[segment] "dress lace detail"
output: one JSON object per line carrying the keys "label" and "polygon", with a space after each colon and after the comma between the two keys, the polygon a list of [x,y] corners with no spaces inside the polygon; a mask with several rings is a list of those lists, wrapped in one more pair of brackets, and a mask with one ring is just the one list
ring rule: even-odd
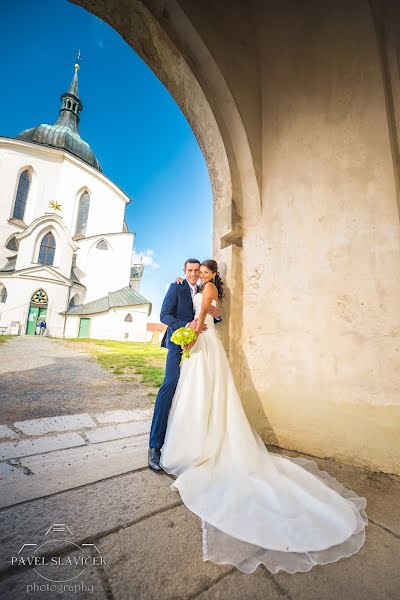
{"label": "dress lace detail", "polygon": [[[177,388],[172,401],[160,463],[165,471],[176,476],[170,488],[179,491],[183,503],[201,519],[203,560],[209,560],[219,564],[232,564],[245,573],[252,573],[261,563],[274,574],[281,570],[291,573],[308,571],[317,564],[328,564],[356,553],[363,546],[368,519],[365,510],[367,500],[344,486],[325,471],[320,471],[315,461],[299,457],[294,458],[269,452],[258,433],[250,426],[238,395],[228,361],[211,316],[206,315],[207,331],[201,334],[192,350],[192,359],[183,362]],[[194,298],[196,315],[200,313],[202,294],[198,293]]]}
{"label": "dress lace detail", "polygon": [[202,543],[203,561],[208,560],[208,552],[207,533],[207,529],[206,525],[207,525],[203,519],[201,519],[202,535]]}

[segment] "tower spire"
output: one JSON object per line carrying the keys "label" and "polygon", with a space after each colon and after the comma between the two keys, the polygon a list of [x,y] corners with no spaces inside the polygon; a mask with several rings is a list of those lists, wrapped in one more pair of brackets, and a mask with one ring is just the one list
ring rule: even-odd
{"label": "tower spire", "polygon": [[[78,82],[78,71],[80,67],[79,62],[74,65],[75,69],[68,91],[61,95],[61,102],[60,115],[58,120],[63,119],[72,120],[77,127],[80,119],[79,115],[83,108],[83,105],[79,97]],[[79,50],[77,54],[78,58],[78,62],[81,59]]]}
{"label": "tower spire", "polygon": [[76,63],[75,66],[75,71],[68,90],[68,93],[73,95],[79,99],[78,82],[78,77],[77,72],[80,67],[78,63]]}
{"label": "tower spire", "polygon": [[53,125],[42,124],[32,128],[23,131],[16,137],[19,139],[63,149],[68,151],[89,164],[102,173],[102,169],[98,161],[88,143],[81,138],[79,131],[80,112],[84,108],[79,96],[78,85],[78,71],[80,67],[81,57],[80,51],[76,52],[77,60],[74,66],[74,74],[67,91],[61,95],[61,105],[57,120]]}
{"label": "tower spire", "polygon": [[74,66],[75,70],[74,75],[71,81],[68,93],[73,95],[77,98],[79,99],[78,82],[78,71],[80,68],[80,64],[82,60],[81,53],[79,49],[77,52],[76,50],[77,61]]}

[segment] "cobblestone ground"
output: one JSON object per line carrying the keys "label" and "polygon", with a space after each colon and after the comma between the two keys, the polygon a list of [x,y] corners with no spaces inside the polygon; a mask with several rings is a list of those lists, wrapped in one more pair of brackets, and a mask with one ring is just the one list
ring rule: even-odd
{"label": "cobblestone ground", "polygon": [[65,346],[58,341],[38,336],[22,336],[10,340],[0,346],[0,424],[29,419],[63,415],[78,412],[94,412],[115,409],[152,408],[153,403],[146,389],[139,383],[117,381],[115,376],[103,370],[91,356],[81,350]]}

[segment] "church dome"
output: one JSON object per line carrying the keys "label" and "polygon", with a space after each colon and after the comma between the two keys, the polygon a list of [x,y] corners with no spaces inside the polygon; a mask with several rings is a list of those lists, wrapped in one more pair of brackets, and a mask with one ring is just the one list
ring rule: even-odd
{"label": "church dome", "polygon": [[83,107],[82,103],[79,97],[78,86],[78,77],[77,72],[79,68],[79,64],[75,64],[75,72],[68,91],[61,95],[61,107],[57,121],[53,125],[43,124],[23,131],[16,137],[18,139],[36,143],[65,150],[102,172],[100,164],[93,152],[88,143],[81,138],[78,127],[80,118],[79,115]]}

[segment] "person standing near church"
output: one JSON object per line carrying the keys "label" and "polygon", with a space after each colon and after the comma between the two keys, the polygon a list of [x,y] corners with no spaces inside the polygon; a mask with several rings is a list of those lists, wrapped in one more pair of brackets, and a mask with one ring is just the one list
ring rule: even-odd
{"label": "person standing near church", "polygon": [[[148,455],[148,466],[155,471],[163,471],[159,463],[167,426],[168,416],[172,401],[180,375],[180,364],[182,348],[169,340],[176,329],[187,326],[193,329],[197,328],[194,316],[193,298],[198,291],[197,282],[199,278],[200,262],[196,259],[187,259],[184,265],[184,272],[185,278],[182,284],[175,282],[170,285],[162,305],[160,316],[160,321],[168,326],[160,346],[168,349],[166,364],[166,369],[164,381],[157,395],[150,432]],[[214,318],[215,322],[221,321],[221,315],[219,309],[211,305],[209,312]],[[202,331],[206,330],[207,326],[205,324]]]}

